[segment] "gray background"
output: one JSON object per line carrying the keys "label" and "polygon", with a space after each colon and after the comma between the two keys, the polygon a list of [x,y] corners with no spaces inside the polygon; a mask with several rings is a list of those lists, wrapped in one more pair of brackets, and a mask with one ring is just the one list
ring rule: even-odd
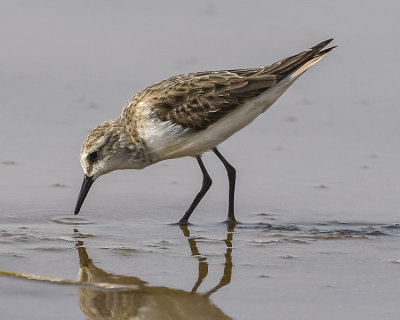
{"label": "gray background", "polygon": [[[28,238],[37,232],[44,235],[72,232],[48,221],[55,216],[72,214],[82,177],[79,161],[79,151],[84,138],[99,123],[118,117],[125,103],[138,91],[165,78],[187,72],[264,66],[332,37],[337,48],[306,73],[264,114],[221,146],[220,150],[238,170],[237,201],[237,218],[245,222],[260,222],[256,213],[265,212],[276,215],[277,223],[305,226],[316,223],[328,224],[328,231],[335,231],[337,221],[363,229],[368,226],[395,225],[399,220],[400,112],[398,102],[399,48],[398,1],[98,1],[2,1],[0,8],[0,229],[11,234],[20,227],[32,224]],[[399,260],[397,234],[382,243],[381,237],[365,244],[361,250],[353,240],[344,241],[339,247],[357,258],[339,261],[350,270],[327,302],[321,297],[326,294],[320,287],[303,288],[304,273],[317,264],[322,271],[337,265],[326,278],[333,280],[344,271],[334,262],[309,256],[308,262],[288,271],[296,280],[277,275],[275,292],[282,294],[272,305],[256,300],[270,292],[271,286],[264,286],[254,279],[254,291],[236,288],[233,282],[228,295],[214,300],[228,315],[240,319],[264,319],[265,311],[278,320],[283,311],[278,306],[291,305],[284,318],[299,319],[312,315],[333,318],[355,312],[368,320],[384,315],[395,320],[398,266],[387,262]],[[186,158],[160,163],[140,171],[121,171],[102,177],[91,190],[80,214],[82,218],[97,219],[98,226],[91,233],[127,235],[116,242],[123,245],[140,222],[147,231],[142,237],[161,236],[164,225],[178,220],[199,188],[201,176],[195,160]],[[202,228],[198,232],[221,228],[212,223],[224,220],[227,206],[227,184],[224,169],[211,153],[204,159],[214,179],[213,187],[191,219]],[[30,248],[12,240],[1,248],[0,268],[31,273],[51,273],[59,263],[50,252],[34,259]],[[142,277],[159,281],[156,270],[146,267],[146,260],[142,258]],[[315,252],[339,250],[335,243],[317,242]],[[71,267],[60,268],[57,276],[74,277],[76,261]],[[236,272],[246,289],[246,267]],[[181,284],[165,277],[162,284],[173,287]],[[98,248],[113,240],[101,239],[91,247]],[[0,303],[0,310],[13,315],[12,308]],[[250,300],[238,307],[244,290]],[[25,260],[13,259],[11,253],[19,251]],[[291,295],[292,285],[297,279],[299,292]],[[307,256],[306,252],[292,248],[295,256]],[[374,271],[388,276],[382,279],[370,276]],[[164,237],[175,237],[176,230],[167,230]],[[107,229],[119,220],[121,230]],[[258,248],[253,255],[269,255]],[[245,260],[238,248],[236,259]],[[109,272],[117,272],[117,267],[108,265]],[[36,314],[38,318],[45,316],[41,308]],[[358,269],[370,263],[372,269]],[[351,283],[358,273],[360,282]],[[269,253],[276,257],[285,253]]]}

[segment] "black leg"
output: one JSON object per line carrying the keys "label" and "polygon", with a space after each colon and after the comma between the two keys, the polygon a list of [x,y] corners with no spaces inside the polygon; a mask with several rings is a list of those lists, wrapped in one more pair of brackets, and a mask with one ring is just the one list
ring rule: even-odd
{"label": "black leg", "polygon": [[235,188],[236,174],[236,170],[222,155],[218,150],[217,148],[213,148],[213,151],[222,162],[224,165],[226,169],[228,177],[229,183],[229,199],[228,218],[228,222],[236,222],[236,220],[234,214],[234,198]]}
{"label": "black leg", "polygon": [[186,225],[188,224],[188,220],[194,210],[198,204],[204,196],[209,189],[212,184],[212,180],[207,171],[202,161],[200,156],[196,156],[199,165],[203,175],[203,180],[201,189],[194,199],[192,203],[189,208],[179,222],[180,225]]}

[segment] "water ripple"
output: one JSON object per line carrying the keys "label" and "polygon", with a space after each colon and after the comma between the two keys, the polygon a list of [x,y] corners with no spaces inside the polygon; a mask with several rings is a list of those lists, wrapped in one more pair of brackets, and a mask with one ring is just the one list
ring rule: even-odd
{"label": "water ripple", "polygon": [[93,224],[96,222],[93,220],[91,220],[83,218],[72,216],[57,216],[59,217],[54,217],[49,220],[51,221],[58,224],[71,225],[80,225]]}
{"label": "water ripple", "polygon": [[392,224],[388,225],[382,224],[354,223],[348,223],[336,221],[329,221],[331,222],[312,224],[274,224],[266,223],[240,224],[237,226],[237,230],[249,231],[254,230],[269,233],[273,236],[281,238],[278,240],[268,240],[269,243],[280,242],[284,242],[293,237],[301,238],[326,239],[366,238],[385,236],[400,236],[400,224]]}

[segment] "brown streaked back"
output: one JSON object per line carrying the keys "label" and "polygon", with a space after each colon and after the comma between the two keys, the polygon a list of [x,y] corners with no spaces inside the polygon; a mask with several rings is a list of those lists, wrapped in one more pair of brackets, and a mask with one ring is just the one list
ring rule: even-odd
{"label": "brown streaked back", "polygon": [[281,60],[271,65],[261,68],[215,71],[192,73],[172,77],[145,89],[134,96],[124,112],[124,116],[133,111],[128,109],[135,108],[137,103],[143,102],[150,106],[161,121],[169,121],[186,129],[197,131],[204,130],[227,114],[269,89],[313,59],[324,55],[335,47],[321,50],[334,39],[330,39],[316,45],[308,50]]}

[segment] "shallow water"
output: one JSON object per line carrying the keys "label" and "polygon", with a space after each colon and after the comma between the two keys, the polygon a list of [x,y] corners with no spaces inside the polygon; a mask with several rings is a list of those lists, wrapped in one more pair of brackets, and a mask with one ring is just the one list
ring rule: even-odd
{"label": "shallow water", "polygon": [[36,223],[25,224],[11,218],[1,223],[0,238],[1,267],[13,273],[0,272],[2,311],[5,318],[37,319],[49,318],[56,313],[59,319],[81,318],[114,319],[141,317],[149,319],[265,319],[266,312],[273,317],[306,319],[310,316],[330,318],[330,314],[355,315],[371,319],[380,314],[395,317],[397,308],[396,296],[400,295],[400,287],[395,275],[399,272],[400,258],[398,253],[400,225],[352,224],[336,221],[314,224],[280,223],[278,218],[271,222],[268,216],[261,215],[259,223],[240,223],[233,228],[221,223],[195,224],[185,228],[163,223],[135,223],[132,215],[121,221],[112,220],[100,215],[96,221],[83,218],[74,220],[67,216],[51,216],[42,214]]}
{"label": "shallow water", "polygon": [[[399,38],[397,2],[373,3],[357,1],[336,2],[312,1],[300,6],[296,1],[282,1],[278,3],[229,1],[191,3],[154,1],[143,4],[92,0],[62,2],[46,1],[1,1],[0,8],[2,48],[0,70],[0,287],[0,309],[1,319],[250,319],[303,319],[318,318],[397,319],[400,310],[397,301],[400,297],[400,246],[399,195],[400,135],[397,79],[399,43],[392,40]],[[144,170],[116,172],[96,180],[78,217],[72,214],[82,177],[78,156],[83,138],[99,123],[118,116],[125,102],[137,91],[168,76],[192,71],[253,67],[271,63],[333,36],[338,47],[297,81],[265,115],[221,145],[220,150],[237,169],[236,216],[241,223],[232,228],[223,223],[227,209],[227,179],[223,167],[211,153],[203,156],[214,185],[194,213],[187,229],[174,225],[183,214],[201,184],[201,174],[194,159],[181,159],[159,163]]]}

